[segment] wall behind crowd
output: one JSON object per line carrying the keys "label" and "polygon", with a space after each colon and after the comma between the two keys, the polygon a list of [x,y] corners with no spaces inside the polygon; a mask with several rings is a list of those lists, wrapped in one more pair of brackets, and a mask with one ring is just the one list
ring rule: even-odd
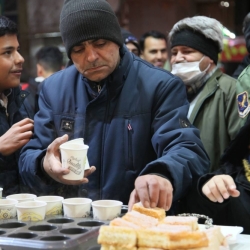
{"label": "wall behind crowd", "polygon": [[[241,31],[243,18],[250,10],[250,0],[240,0],[242,1],[232,0],[223,1],[215,0],[135,0],[108,0],[116,13],[121,26],[131,31],[138,38],[145,32],[152,29],[155,29],[167,34],[174,24],[181,19],[188,16],[200,15],[204,15],[218,19],[224,25],[229,29],[238,35],[242,35]],[[60,13],[64,0],[50,1],[52,0],[0,0],[0,7],[1,14],[6,15],[18,23],[20,35],[21,52],[26,61],[24,65],[24,72],[23,76],[28,75],[35,76],[36,71],[35,69],[34,56],[39,48],[45,45],[58,45],[63,52],[64,48],[60,35],[59,28],[59,19]],[[224,6],[226,2],[229,6]],[[65,54],[65,62],[67,58]]]}

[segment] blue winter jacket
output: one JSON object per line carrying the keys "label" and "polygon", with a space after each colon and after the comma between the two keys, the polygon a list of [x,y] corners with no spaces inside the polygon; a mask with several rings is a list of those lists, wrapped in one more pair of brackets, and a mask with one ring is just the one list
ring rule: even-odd
{"label": "blue winter jacket", "polygon": [[[186,117],[189,106],[184,85],[182,81],[170,73],[155,67],[136,57],[124,47],[120,49],[121,61],[118,68],[104,80],[104,86],[96,98],[92,97],[92,90],[89,86],[88,80],[81,75],[73,65],[53,75],[45,80],[39,98],[39,105],[40,111],[35,115],[34,138],[23,148],[19,162],[21,178],[30,190],[26,190],[38,194],[59,194],[65,197],[74,196],[87,196],[92,199],[115,199],[120,200],[127,204],[131,192],[134,188],[135,179],[140,175],[155,173],[171,180],[174,188],[174,200],[181,198],[198,178],[208,171],[209,161],[199,137],[199,131],[190,124]],[[62,185],[45,176],[41,169],[41,161],[45,154],[48,146],[54,139],[67,133],[70,139],[83,137],[85,144],[89,145],[88,155],[89,163],[96,167],[96,171],[89,177],[89,183],[78,187]]]}
{"label": "blue winter jacket", "polygon": [[[6,110],[0,103],[0,137],[4,134],[16,123],[24,119],[25,118],[29,118],[33,119],[34,113],[29,104],[26,98],[29,94],[28,92],[22,90],[18,87],[10,89],[5,91],[5,95],[8,96],[7,115]],[[2,195],[5,196],[12,194],[19,193],[20,191],[20,186],[18,166],[18,160],[20,152],[20,149],[12,154],[7,156],[0,154],[0,185],[3,189]]]}

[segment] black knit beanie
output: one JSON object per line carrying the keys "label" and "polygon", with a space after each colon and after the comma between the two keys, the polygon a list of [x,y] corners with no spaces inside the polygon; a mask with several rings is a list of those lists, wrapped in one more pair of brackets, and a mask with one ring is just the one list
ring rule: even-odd
{"label": "black knit beanie", "polygon": [[112,41],[121,46],[123,45],[123,41],[119,24],[116,16],[108,2],[104,0],[65,0],[62,9],[60,17],[60,30],[61,34],[66,50],[68,57],[70,58],[71,51],[74,46],[84,41],[98,39],[104,39]]}
{"label": "black knit beanie", "polygon": [[220,53],[220,49],[217,44],[216,42],[211,39],[207,38],[202,34],[197,31],[196,31],[189,29],[183,29],[172,35],[171,48],[175,47],[176,46],[185,46],[190,47],[202,53],[207,56],[213,60],[215,64],[217,64],[218,58],[218,54]]}

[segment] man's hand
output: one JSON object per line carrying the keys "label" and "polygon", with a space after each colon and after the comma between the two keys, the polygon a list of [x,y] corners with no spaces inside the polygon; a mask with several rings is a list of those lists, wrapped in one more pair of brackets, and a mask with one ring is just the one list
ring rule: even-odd
{"label": "man's hand", "polygon": [[94,172],[96,168],[93,166],[84,173],[84,177],[80,180],[67,180],[62,177],[70,172],[70,170],[62,168],[60,152],[59,147],[60,145],[68,140],[68,134],[63,136],[56,139],[48,146],[46,154],[44,160],[43,165],[44,169],[48,175],[56,181],[64,184],[71,185],[78,185],[89,182],[88,181],[87,176]]}
{"label": "man's hand", "polygon": [[138,202],[142,203],[144,207],[149,208],[159,207],[164,209],[167,210],[171,207],[173,195],[173,187],[169,180],[159,176],[155,175],[143,175],[145,176],[140,176],[136,179],[135,184],[135,188],[132,192],[130,196],[129,205],[129,210],[131,210],[133,205],[134,204]]}
{"label": "man's hand", "polygon": [[0,152],[1,154],[6,156],[11,154],[22,147],[29,141],[33,134],[34,123],[33,120],[29,119],[30,118],[25,118],[19,122],[14,124],[7,132],[0,137]]}
{"label": "man's hand", "polygon": [[202,187],[202,191],[205,196],[212,201],[221,203],[225,200],[223,199],[228,199],[230,196],[235,197],[239,197],[240,193],[236,188],[235,182],[234,181],[232,177],[228,175],[217,175],[212,178]]}

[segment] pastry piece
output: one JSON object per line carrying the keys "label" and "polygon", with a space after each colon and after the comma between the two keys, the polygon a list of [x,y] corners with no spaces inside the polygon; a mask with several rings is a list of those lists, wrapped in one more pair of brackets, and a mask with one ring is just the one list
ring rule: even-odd
{"label": "pastry piece", "polygon": [[137,239],[137,235],[134,229],[124,227],[106,226],[101,226],[99,231],[99,235],[97,240],[98,244],[105,245],[111,245],[116,247],[120,246],[120,249],[132,248],[136,247]]}
{"label": "pastry piece", "polygon": [[[193,250],[220,250],[221,247],[227,247],[227,243],[225,238],[221,232],[220,227],[218,226],[214,226],[208,229],[205,229],[204,231],[208,237],[209,243],[208,247],[201,248],[195,249]],[[192,250],[194,249],[189,249]]]}
{"label": "pastry piece", "polygon": [[126,227],[135,229],[139,229],[142,228],[142,227],[131,222],[121,218],[116,218],[112,220],[109,225],[112,226]]}
{"label": "pastry piece", "polygon": [[102,245],[100,250],[137,250],[137,247],[128,248],[124,247],[117,246],[111,245]]}
{"label": "pastry piece", "polygon": [[172,225],[182,225],[191,226],[189,227],[193,230],[192,231],[198,230],[198,218],[193,216],[187,216],[189,217],[183,216],[166,216],[161,222],[165,224]]}
{"label": "pastry piece", "polygon": [[[174,250],[213,250],[228,249],[227,243],[224,236],[223,236],[221,232],[220,228],[221,227],[215,226],[211,228],[203,231],[207,236],[208,240],[208,246],[204,247],[200,247],[196,248],[192,247],[190,248],[186,246],[184,246],[181,248],[177,248]],[[139,247],[138,250],[161,250],[158,248],[153,248]],[[172,249],[174,249],[173,247]]]}
{"label": "pastry piece", "polygon": [[148,248],[173,249],[185,249],[194,248],[207,247],[208,245],[208,239],[206,233],[202,231],[191,231],[169,232],[157,231],[149,229],[141,229],[136,231],[137,233],[137,247],[139,248],[143,247],[144,248]]}
{"label": "pastry piece", "polygon": [[159,220],[153,217],[142,214],[136,211],[132,211],[127,213],[121,218],[127,221],[131,222],[143,228],[148,228],[153,227],[157,225]]}
{"label": "pastry piece", "polygon": [[156,207],[157,208],[147,208],[143,207],[143,205],[139,202],[140,203],[135,203],[132,208],[132,210],[136,211],[141,213],[155,218],[159,220],[161,220],[165,218],[166,217],[166,213],[164,209]]}
{"label": "pastry piece", "polygon": [[188,231],[192,231],[191,227],[186,225],[173,225],[163,224],[164,223],[160,224],[155,227],[150,228],[150,229],[158,231],[169,232],[177,232]]}

